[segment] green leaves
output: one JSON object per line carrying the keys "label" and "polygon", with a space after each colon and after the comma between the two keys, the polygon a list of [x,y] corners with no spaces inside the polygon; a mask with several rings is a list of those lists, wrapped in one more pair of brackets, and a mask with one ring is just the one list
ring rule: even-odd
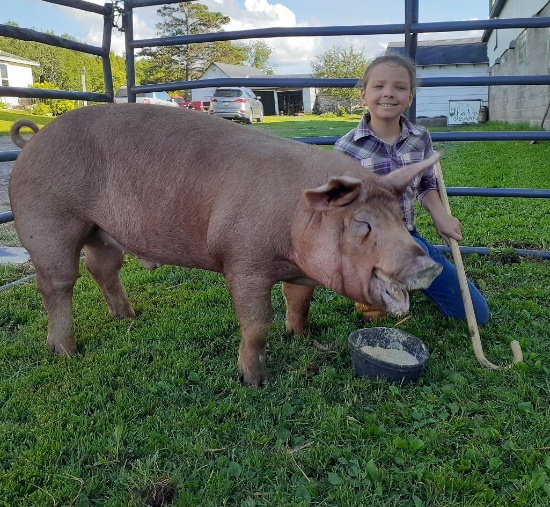
{"label": "green leaves", "polygon": [[[311,63],[311,67],[313,71],[313,77],[320,78],[357,78],[358,81],[363,76],[367,62],[362,51],[357,51],[351,46],[347,48],[339,46],[334,47],[317,56]],[[322,92],[342,102],[342,105],[351,110],[352,105],[359,103],[360,93],[358,88],[323,88]]]}

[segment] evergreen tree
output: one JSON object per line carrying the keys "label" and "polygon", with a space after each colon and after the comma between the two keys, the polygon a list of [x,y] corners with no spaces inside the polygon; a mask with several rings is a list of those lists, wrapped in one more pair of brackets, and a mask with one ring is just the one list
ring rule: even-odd
{"label": "evergreen tree", "polygon": [[[226,41],[220,41],[185,45],[150,48],[144,48],[139,55],[147,58],[144,68],[143,83],[186,81],[197,79],[213,61],[234,64],[242,64],[246,59],[246,47]],[[218,12],[210,12],[207,6],[197,3],[182,2],[182,3],[162,6],[157,12],[162,21],[156,24],[157,37],[168,37],[218,32],[223,31],[223,26],[229,23],[230,19]]]}

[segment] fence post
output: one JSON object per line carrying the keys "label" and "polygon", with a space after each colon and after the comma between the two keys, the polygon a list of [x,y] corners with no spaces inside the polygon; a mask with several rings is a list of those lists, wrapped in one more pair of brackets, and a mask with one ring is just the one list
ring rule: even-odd
{"label": "fence post", "polygon": [[135,65],[134,50],[132,43],[134,39],[133,30],[133,6],[131,0],[124,0],[124,10],[122,14],[122,24],[125,40],[125,49],[126,53],[125,56],[128,102],[129,103],[136,103],[136,94],[131,91],[133,86],[135,86]]}
{"label": "fence post", "polygon": [[[404,40],[405,48],[405,55],[412,60],[416,62],[417,44],[418,34],[411,32],[411,25],[418,23],[419,13],[419,0],[405,0],[405,42]],[[415,94],[411,106],[406,110],[405,114],[412,123],[416,122],[416,96]]]}

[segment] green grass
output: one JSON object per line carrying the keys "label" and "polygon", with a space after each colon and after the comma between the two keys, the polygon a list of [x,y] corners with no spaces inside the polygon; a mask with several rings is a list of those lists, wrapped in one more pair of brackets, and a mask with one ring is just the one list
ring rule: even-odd
{"label": "green grass", "polygon": [[[223,278],[219,274],[167,266],[150,272],[128,257],[121,273],[138,318],[129,322],[111,320],[98,289],[83,268],[75,288],[74,307],[80,357],[71,360],[50,355],[44,346],[47,318],[33,280],[0,293],[0,506],[133,506],[152,505],[199,506],[470,507],[547,506],[550,501],[550,344],[550,298],[548,261],[520,258],[501,248],[489,256],[465,255],[466,273],[481,286],[492,310],[492,320],[480,331],[486,355],[494,363],[506,365],[511,362],[510,340],[521,342],[526,362],[510,369],[492,371],[482,368],[474,358],[466,323],[444,319],[419,293],[411,294],[411,317],[399,327],[422,338],[431,352],[428,366],[418,384],[404,386],[353,377],[346,337],[364,324],[350,301],[322,288],[316,289],[312,310],[312,336],[289,339],[284,333],[284,304],[279,285],[272,290],[274,317],[268,345],[268,382],[262,390],[240,386],[237,372],[238,326]],[[443,166],[448,186],[506,186],[547,187],[548,143],[446,143]],[[547,201],[519,199],[452,198],[451,207],[463,223],[466,245],[503,247],[525,245],[548,248],[550,208]],[[251,126],[295,136],[342,135],[357,122],[301,117]],[[427,237],[434,232],[423,214],[418,224]],[[381,325],[392,327],[400,319],[390,318]],[[314,345],[314,341],[330,346],[328,351]]]}
{"label": "green grass", "polygon": [[0,110],[0,135],[8,135],[12,125],[15,121],[22,119],[28,119],[36,123],[40,127],[42,127],[54,119],[53,117],[33,115],[28,113],[23,112]]}
{"label": "green grass", "polygon": [[283,137],[307,137],[330,136],[340,136],[346,133],[356,126],[361,117],[360,115],[350,115],[343,117],[338,117],[333,115],[327,116],[311,115],[307,115],[294,117],[282,116],[265,117],[263,124],[255,124],[255,128],[261,129]]}

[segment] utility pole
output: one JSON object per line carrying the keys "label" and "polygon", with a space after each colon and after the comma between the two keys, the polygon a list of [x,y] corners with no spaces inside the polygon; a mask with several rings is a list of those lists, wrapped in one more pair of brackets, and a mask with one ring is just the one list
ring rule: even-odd
{"label": "utility pole", "polygon": [[[88,91],[86,89],[86,70],[85,66],[82,66],[81,71],[81,83],[82,91],[84,92]],[[83,100],[83,106],[87,106],[87,101],[85,100]]]}

